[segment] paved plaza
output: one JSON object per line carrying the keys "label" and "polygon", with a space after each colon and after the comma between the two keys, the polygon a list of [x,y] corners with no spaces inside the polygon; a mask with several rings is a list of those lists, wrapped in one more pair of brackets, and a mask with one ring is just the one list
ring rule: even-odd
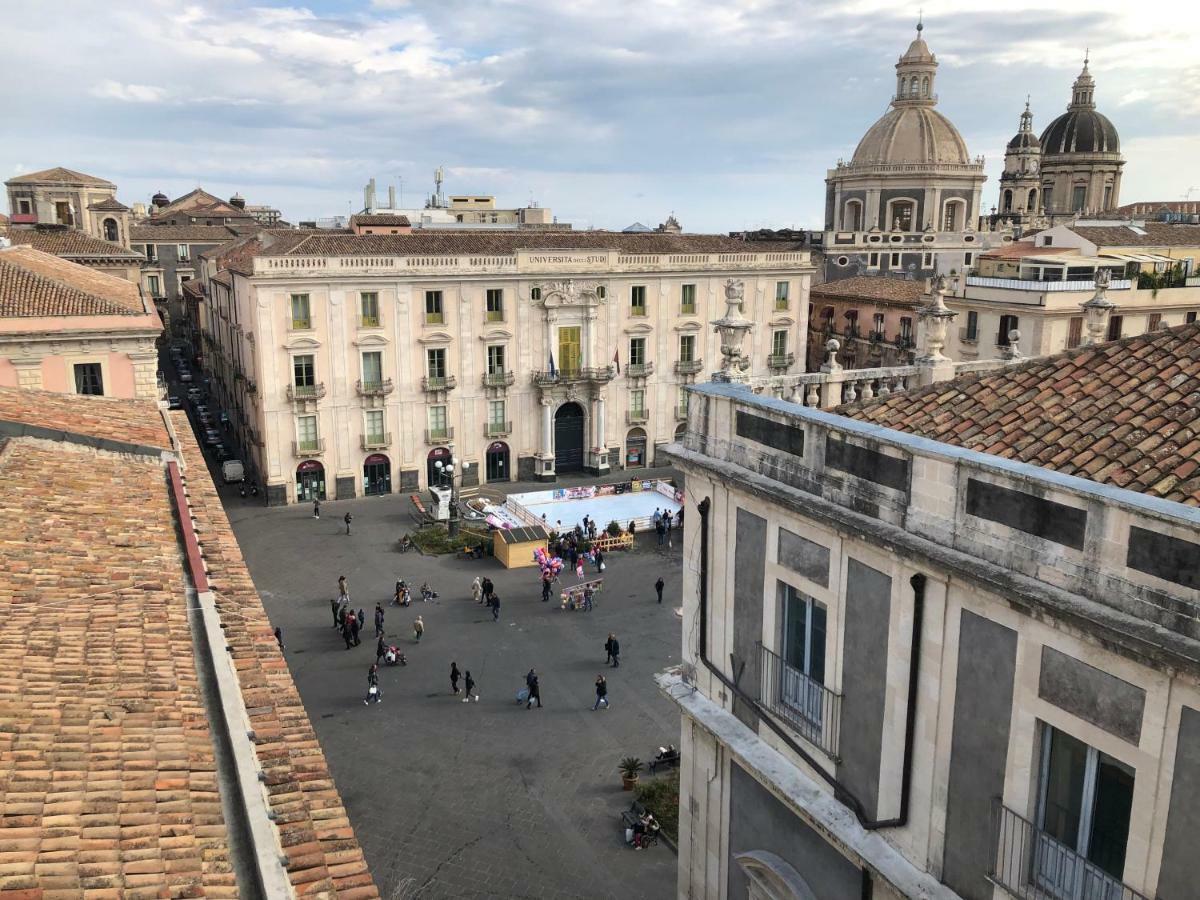
{"label": "paved plaza", "polygon": [[[384,898],[670,898],[675,896],[676,856],[664,844],[639,853],[625,846],[618,815],[633,798],[622,790],[616,764],[626,754],[649,760],[657,746],[679,742],[679,712],[655,688],[651,674],[680,660],[679,547],[662,553],[647,534],[634,552],[609,554],[604,589],[592,613],[560,611],[555,602],[541,604],[536,568],[505,570],[493,560],[467,561],[397,553],[396,539],[412,528],[407,499],[395,496],[322,503],[322,518],[314,521],[309,505],[267,509],[222,487],[230,517],[273,624],[282,627],[290,667]],[[384,701],[364,707],[367,667],[374,661],[375,631],[368,624],[360,646],[348,651],[332,623],[330,604],[339,574],[347,575],[353,604],[371,621],[376,601],[385,602],[387,635],[407,653],[409,666],[381,669]],[[441,594],[440,601],[403,608],[387,605],[398,576],[415,589],[426,579]],[[490,575],[502,600],[500,622],[469,597],[474,575]],[[475,677],[481,701],[464,704],[451,694],[448,676],[451,660]],[[530,667],[539,671],[544,708],[528,710],[514,700]],[[595,675],[607,674],[612,709],[593,712]],[[622,666],[606,669],[604,641],[611,630],[622,640]],[[663,605],[655,603],[653,581],[661,573],[668,583]],[[427,628],[419,646],[413,639],[412,622],[419,613]],[[348,538],[341,517],[349,510],[355,518]]]}

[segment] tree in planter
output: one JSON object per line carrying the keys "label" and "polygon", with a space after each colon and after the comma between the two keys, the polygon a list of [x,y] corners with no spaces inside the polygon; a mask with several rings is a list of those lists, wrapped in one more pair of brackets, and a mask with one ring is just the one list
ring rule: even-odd
{"label": "tree in planter", "polygon": [[609,522],[605,530],[608,535],[615,538],[621,533],[621,526],[614,520]]}
{"label": "tree in planter", "polygon": [[627,791],[632,791],[637,784],[639,779],[639,774],[645,766],[639,758],[633,757],[626,757],[620,761],[618,768],[621,773],[622,779],[623,789]]}

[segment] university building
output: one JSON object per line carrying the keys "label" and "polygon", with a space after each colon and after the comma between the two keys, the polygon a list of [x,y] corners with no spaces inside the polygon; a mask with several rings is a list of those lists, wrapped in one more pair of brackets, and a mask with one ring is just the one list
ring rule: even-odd
{"label": "university building", "polygon": [[590,232],[414,232],[407,234],[264,232],[241,239],[205,257],[201,303],[205,354],[216,390],[273,503],[417,490],[437,480],[435,463],[456,455],[465,485],[518,479],[554,480],[558,475],[582,470],[597,474],[655,464],[661,447],[676,438],[686,417],[686,387],[720,366],[719,347],[709,323],[724,312],[728,281],[738,280],[744,314],[760,325],[755,341],[756,375],[803,371],[811,268],[808,253],[781,243],[762,245],[716,236]]}
{"label": "university building", "polygon": [[[731,382],[693,387],[685,436],[665,452],[688,478],[683,578],[683,664],[657,677],[682,713],[678,898],[1101,898],[1180,900],[1195,896],[1194,856],[1200,816],[1200,435],[1194,399],[1200,389],[1200,323],[957,376],[824,412]],[[944,311],[924,311],[945,327]]]}

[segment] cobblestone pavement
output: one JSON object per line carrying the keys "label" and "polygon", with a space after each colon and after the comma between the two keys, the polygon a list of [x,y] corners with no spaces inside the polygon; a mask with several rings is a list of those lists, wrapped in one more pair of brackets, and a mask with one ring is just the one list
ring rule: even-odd
{"label": "cobblestone pavement", "polygon": [[[632,553],[609,555],[605,589],[592,613],[568,613],[541,602],[534,568],[505,571],[495,560],[463,561],[395,552],[395,539],[411,527],[406,500],[396,496],[324,503],[319,521],[307,505],[268,509],[222,488],[237,535],[273,623],[283,628],[287,659],[384,898],[606,898],[664,900],[675,896],[677,858],[664,844],[638,854],[625,846],[618,816],[632,798],[622,790],[615,763],[626,754],[648,760],[659,745],[679,742],[679,715],[652,683],[652,673],[679,661],[679,549],[662,553],[648,540]],[[385,603],[387,634],[408,654],[409,666],[382,670],[383,703],[366,708],[362,702],[375,646],[374,629],[368,625],[360,646],[347,651],[332,624],[330,604],[340,574],[348,576],[352,602],[372,619],[376,601]],[[416,588],[426,579],[441,593],[439,601],[403,609],[386,605],[398,576]],[[490,575],[502,600],[500,622],[470,599],[469,584],[476,574]],[[465,704],[451,694],[448,673],[452,659],[476,678],[480,702]],[[544,708],[527,710],[514,699],[530,666],[540,673]],[[609,631],[618,632],[623,647],[621,668],[605,669],[603,644]],[[607,674],[612,708],[592,712],[594,677]],[[664,605],[654,603],[653,581],[661,572],[668,582]],[[427,629],[419,645],[414,641],[411,624],[419,613]],[[346,537],[341,519],[346,511],[353,512],[353,535]]]}

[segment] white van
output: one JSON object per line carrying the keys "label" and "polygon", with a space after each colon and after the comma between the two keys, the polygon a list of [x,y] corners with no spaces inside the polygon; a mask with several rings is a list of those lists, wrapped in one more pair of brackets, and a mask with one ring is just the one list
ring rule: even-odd
{"label": "white van", "polygon": [[236,483],[244,480],[244,469],[242,461],[235,459],[231,459],[225,461],[222,465],[222,472],[224,483]]}

